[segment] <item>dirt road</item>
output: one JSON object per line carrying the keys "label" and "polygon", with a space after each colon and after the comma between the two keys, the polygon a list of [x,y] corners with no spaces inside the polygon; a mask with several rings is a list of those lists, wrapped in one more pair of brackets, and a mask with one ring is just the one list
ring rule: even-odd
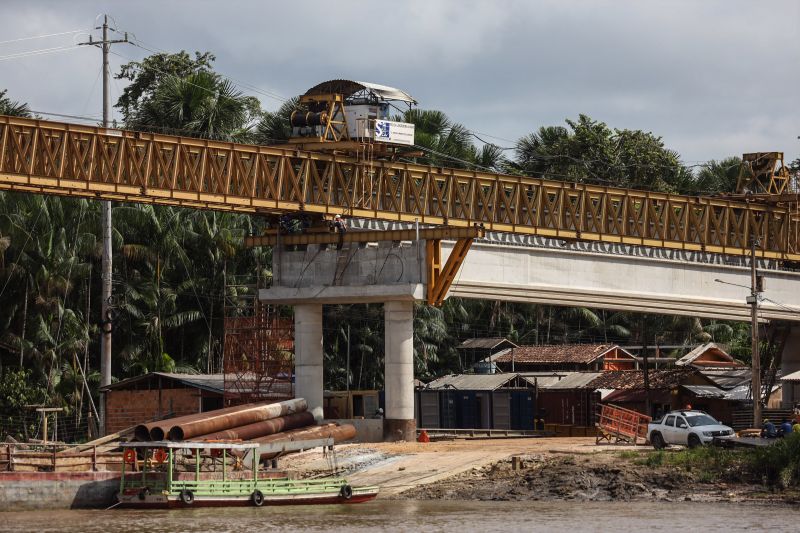
{"label": "dirt road", "polygon": [[[625,446],[596,446],[594,438],[535,438],[460,440],[425,443],[384,443],[354,444],[337,446],[335,455],[336,465],[345,472],[349,481],[354,484],[380,485],[382,498],[395,497],[408,489],[430,484],[467,472],[480,469],[516,455],[530,456],[534,455],[591,454],[609,450],[618,451],[636,448]],[[335,456],[325,457],[317,450],[288,457],[280,466],[306,474],[328,472]]]}

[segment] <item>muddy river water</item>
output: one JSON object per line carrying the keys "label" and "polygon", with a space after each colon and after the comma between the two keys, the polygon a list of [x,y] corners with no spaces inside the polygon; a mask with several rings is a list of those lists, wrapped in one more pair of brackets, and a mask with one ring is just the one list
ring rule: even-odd
{"label": "muddy river water", "polygon": [[348,506],[323,506],[255,508],[203,509],[167,511],[129,511],[125,510],[93,511],[11,512],[0,513],[0,531],[60,532],[65,531],[100,532],[216,532],[249,533],[260,531],[455,531],[461,533],[469,531],[559,531],[563,533],[575,531],[728,531],[749,530],[800,531],[800,506],[749,504],[670,502],[494,502],[380,500],[372,503]]}

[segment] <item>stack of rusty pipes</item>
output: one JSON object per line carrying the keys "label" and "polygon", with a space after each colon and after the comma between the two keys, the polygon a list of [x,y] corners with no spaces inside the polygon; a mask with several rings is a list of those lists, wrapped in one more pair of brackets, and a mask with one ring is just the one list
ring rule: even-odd
{"label": "stack of rusty pipes", "polygon": [[317,421],[312,413],[307,410],[307,404],[304,399],[299,398],[276,403],[265,402],[248,404],[154,422],[137,426],[133,432],[137,441],[161,441],[167,438],[174,441],[250,441],[259,443],[333,438],[336,443],[354,438],[356,433],[354,426],[331,424],[316,426]]}

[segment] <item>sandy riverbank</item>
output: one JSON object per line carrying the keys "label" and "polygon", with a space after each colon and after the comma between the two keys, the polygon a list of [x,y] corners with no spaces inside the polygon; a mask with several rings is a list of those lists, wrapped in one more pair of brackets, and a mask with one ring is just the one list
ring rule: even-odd
{"label": "sandy riverbank", "polygon": [[[765,501],[800,502],[797,491],[773,491],[761,485],[713,482],[705,479],[702,473],[667,465],[644,465],[652,449],[640,446],[597,446],[593,438],[531,438],[525,439],[461,440],[426,443],[386,443],[345,445],[337,447],[336,454],[323,457],[318,451],[299,454],[286,459],[281,466],[294,470],[304,476],[327,473],[335,463],[352,484],[375,484],[381,487],[381,499],[511,500],[572,500],[595,501],[619,500],[668,501]],[[521,467],[513,469],[512,456],[519,456]]]}

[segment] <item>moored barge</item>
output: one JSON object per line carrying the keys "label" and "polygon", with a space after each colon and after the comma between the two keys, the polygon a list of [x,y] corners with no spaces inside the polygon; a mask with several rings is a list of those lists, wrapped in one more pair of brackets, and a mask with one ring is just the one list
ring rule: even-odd
{"label": "moored barge", "polygon": [[332,439],[319,442],[270,444],[266,446],[254,443],[206,442],[135,442],[122,444],[125,461],[122,472],[118,496],[119,506],[129,508],[182,508],[216,506],[247,506],[360,503],[376,498],[379,488],[375,486],[353,487],[344,478],[333,476],[315,479],[291,479],[283,473],[260,468],[263,456],[271,456],[288,451],[286,446],[293,446],[292,451],[320,446],[332,447]]}

